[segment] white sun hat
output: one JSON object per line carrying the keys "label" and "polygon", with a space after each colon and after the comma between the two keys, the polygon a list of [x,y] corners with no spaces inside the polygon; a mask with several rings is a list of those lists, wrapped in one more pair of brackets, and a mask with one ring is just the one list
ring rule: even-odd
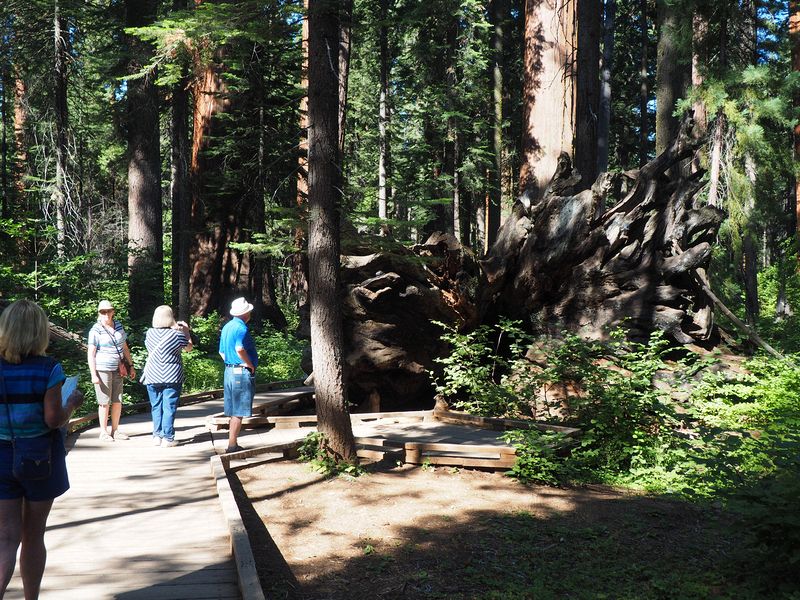
{"label": "white sun hat", "polygon": [[254,309],[253,305],[246,301],[245,297],[241,297],[236,299],[231,303],[230,314],[233,316],[241,316],[250,312]]}
{"label": "white sun hat", "polygon": [[99,303],[97,309],[99,313],[99,311],[110,310],[114,310],[114,306],[113,305],[109,300],[101,300]]}

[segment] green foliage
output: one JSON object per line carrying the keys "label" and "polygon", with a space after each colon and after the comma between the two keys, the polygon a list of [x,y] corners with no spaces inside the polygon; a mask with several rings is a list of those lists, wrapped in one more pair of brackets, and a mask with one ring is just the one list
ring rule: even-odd
{"label": "green foliage", "polygon": [[289,333],[279,331],[268,325],[262,331],[254,336],[260,359],[256,374],[258,379],[264,381],[272,381],[298,379],[303,379],[305,375],[301,367],[301,361],[303,350],[309,343],[305,340],[301,340]]}
{"label": "green foliage", "polygon": [[[539,366],[519,359],[523,348],[500,359],[487,329],[468,334],[447,331],[447,338],[453,345],[453,354],[441,361],[445,369],[436,389],[450,399],[458,397],[457,406],[483,414],[503,415],[524,412],[522,400],[538,391],[537,399],[555,386],[566,393],[550,407],[563,423],[581,428],[582,434],[570,448],[560,436],[533,431],[511,431],[504,438],[517,449],[518,461],[510,473],[521,480],[552,484],[563,481],[597,481],[626,485],[700,500],[733,498],[740,490],[759,490],[774,479],[776,485],[796,474],[797,439],[795,431],[800,431],[800,361],[758,357],[745,363],[740,373],[711,368],[714,361],[685,354],[665,360],[671,349],[661,333],[654,333],[646,344],[626,341],[618,330],[605,342],[591,342],[572,334],[538,344]],[[495,360],[508,372],[498,379],[505,384],[502,394],[485,390],[501,385],[493,382]],[[689,400],[675,403],[671,395],[678,392]]]}
{"label": "green foliage", "polygon": [[358,476],[363,474],[363,470],[359,465],[343,460],[332,452],[324,435],[320,432],[312,432],[305,437],[298,449],[300,461],[309,463],[313,469],[329,477],[345,474],[352,476]]}
{"label": "green foliage", "polygon": [[196,351],[183,354],[183,361],[185,376],[183,387],[183,392],[187,393],[217,389],[222,386],[224,371],[224,366],[218,356],[213,358]]}
{"label": "green foliage", "polygon": [[481,326],[471,332],[461,333],[452,327],[442,323],[436,323],[446,331],[441,337],[451,345],[452,353],[448,356],[434,359],[444,367],[440,378],[433,374],[436,392],[444,397],[453,407],[482,416],[515,416],[521,411],[521,404],[513,386],[513,381],[509,376],[518,361],[524,360],[522,348],[529,336],[520,329],[519,322],[503,320],[495,327]]}
{"label": "green foliage", "polygon": [[221,327],[221,319],[219,313],[215,312],[206,317],[195,315],[191,317],[190,324],[196,346],[209,353],[216,353],[218,349],[219,338]]}
{"label": "green foliage", "polygon": [[569,409],[568,420],[582,429],[583,434],[572,457],[576,467],[602,473],[614,473],[652,463],[671,415],[662,402],[661,394],[653,385],[654,373],[664,367],[663,356],[669,346],[661,332],[654,332],[647,344],[625,341],[621,330],[613,332],[609,343],[588,342],[573,334],[566,334],[548,357],[548,365],[532,378],[543,387],[560,382],[574,382],[577,392],[566,398]]}
{"label": "green foliage", "polygon": [[517,452],[517,459],[509,474],[520,481],[554,485],[568,477],[568,464],[556,455],[557,449],[565,445],[565,438],[563,434],[552,432],[544,432],[536,430],[510,430],[503,435],[502,439],[516,448]]}
{"label": "green foliage", "polygon": [[800,583],[800,513],[797,509],[797,502],[800,497],[800,436],[794,433],[781,440],[790,456],[773,475],[734,495],[732,506],[741,516],[740,526],[748,547],[755,555],[755,559],[764,578],[780,582],[787,591]]}

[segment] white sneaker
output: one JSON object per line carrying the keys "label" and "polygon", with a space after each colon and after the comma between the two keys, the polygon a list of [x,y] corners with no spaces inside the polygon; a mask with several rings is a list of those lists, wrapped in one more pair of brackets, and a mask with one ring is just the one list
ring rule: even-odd
{"label": "white sneaker", "polygon": [[168,440],[164,439],[161,444],[162,447],[174,447],[178,445],[178,441],[173,439],[174,440]]}
{"label": "white sneaker", "polygon": [[153,439],[153,444],[154,446],[158,446],[162,445],[162,439],[163,438],[154,436]]}
{"label": "white sneaker", "polygon": [[108,433],[104,431],[99,434],[99,440],[104,441],[114,441],[114,437],[113,437]]}
{"label": "white sneaker", "polygon": [[128,440],[130,439],[128,435],[118,429],[112,435],[112,437],[116,440]]}

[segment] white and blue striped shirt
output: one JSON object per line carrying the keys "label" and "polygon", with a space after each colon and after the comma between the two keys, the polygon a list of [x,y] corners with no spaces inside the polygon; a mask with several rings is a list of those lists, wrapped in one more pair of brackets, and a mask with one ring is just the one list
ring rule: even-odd
{"label": "white and blue striped shirt", "polygon": [[96,350],[95,361],[97,371],[116,371],[119,365],[120,355],[124,356],[123,343],[127,340],[127,335],[123,327],[119,321],[114,320],[113,330],[97,322],[90,329],[87,342],[89,346],[95,346]]}
{"label": "white and blue striped shirt", "polygon": [[140,381],[144,384],[181,384],[184,378],[181,354],[183,348],[189,345],[190,341],[181,331],[170,328],[149,328],[146,334],[145,345],[149,354]]}

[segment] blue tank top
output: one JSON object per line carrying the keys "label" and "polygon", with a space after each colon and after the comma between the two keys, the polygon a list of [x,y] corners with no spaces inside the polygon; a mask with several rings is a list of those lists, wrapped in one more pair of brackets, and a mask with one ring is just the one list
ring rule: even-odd
{"label": "blue tank top", "polygon": [[47,390],[63,382],[65,377],[61,364],[49,356],[26,357],[20,364],[10,363],[0,358],[0,373],[2,377],[0,384],[0,393],[4,392],[6,397],[0,398],[0,402],[8,402],[8,411],[5,406],[0,406],[0,439],[8,440],[12,438],[8,420],[9,412],[11,416],[14,437],[30,438],[40,436],[50,431],[44,420],[44,396]]}

